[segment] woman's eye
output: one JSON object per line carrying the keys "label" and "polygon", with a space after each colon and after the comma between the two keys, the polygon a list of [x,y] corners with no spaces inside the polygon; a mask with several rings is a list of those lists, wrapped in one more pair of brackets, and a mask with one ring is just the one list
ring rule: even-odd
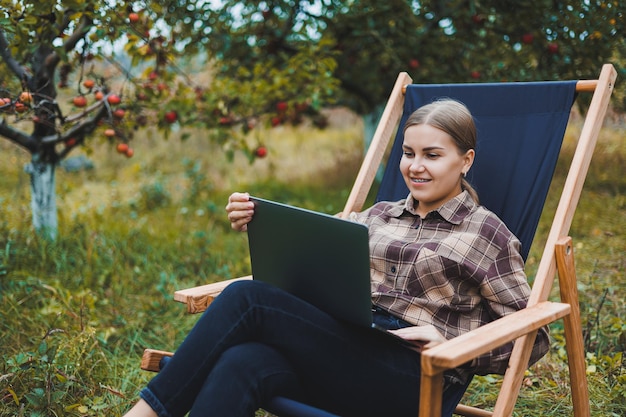
{"label": "woman's eye", "polygon": [[403,156],[408,157],[409,157],[409,158],[414,156],[414,154],[413,153],[408,151],[404,151],[403,154]]}
{"label": "woman's eye", "polygon": [[425,156],[430,159],[435,159],[439,157],[439,154],[431,153],[430,153]]}

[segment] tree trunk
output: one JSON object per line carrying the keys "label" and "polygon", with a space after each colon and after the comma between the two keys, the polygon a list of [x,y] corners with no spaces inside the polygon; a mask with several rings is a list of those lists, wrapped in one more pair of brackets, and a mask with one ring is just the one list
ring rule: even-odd
{"label": "tree trunk", "polygon": [[54,163],[41,158],[41,154],[33,153],[31,162],[25,166],[25,171],[30,175],[31,203],[32,218],[34,229],[42,236],[51,240],[55,240],[58,232],[58,221],[56,203],[56,182],[55,173],[56,167]]}

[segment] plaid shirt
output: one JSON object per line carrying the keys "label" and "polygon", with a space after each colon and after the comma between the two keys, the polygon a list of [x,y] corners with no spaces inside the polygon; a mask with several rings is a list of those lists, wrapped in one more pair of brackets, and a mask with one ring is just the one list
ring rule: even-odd
{"label": "plaid shirt", "polygon": [[[380,202],[361,213],[351,213],[351,219],[369,225],[372,289],[372,300],[375,305],[414,325],[434,325],[447,340],[501,317],[526,307],[530,291],[524,270],[524,261],[519,253],[520,242],[496,215],[474,202],[467,192],[463,192],[423,219],[414,211],[414,201],[411,196],[398,202]],[[447,374],[461,383],[471,374],[504,373],[513,344],[509,343]],[[547,352],[549,343],[546,329],[542,329],[538,334],[531,358],[533,364]]]}

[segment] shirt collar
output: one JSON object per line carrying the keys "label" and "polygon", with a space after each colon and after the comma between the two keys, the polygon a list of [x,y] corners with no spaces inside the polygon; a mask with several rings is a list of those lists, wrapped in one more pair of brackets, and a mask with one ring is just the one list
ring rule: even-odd
{"label": "shirt collar", "polygon": [[[438,209],[434,210],[426,216],[429,217],[436,213],[445,220],[453,224],[460,224],[465,217],[475,209],[477,205],[476,203],[467,191],[463,191],[463,192],[442,205]],[[417,216],[417,214],[414,208],[415,204],[413,197],[409,194],[405,200],[389,210],[389,214],[394,217],[399,217],[406,211]]]}

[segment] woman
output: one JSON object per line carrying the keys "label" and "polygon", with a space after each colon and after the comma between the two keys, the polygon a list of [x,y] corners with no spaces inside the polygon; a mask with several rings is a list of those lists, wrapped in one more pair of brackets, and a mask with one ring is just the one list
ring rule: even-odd
{"label": "woman", "polygon": [[[170,364],[155,377],[141,393],[141,399],[126,416],[181,416],[191,410],[190,416],[250,416],[275,396],[288,396],[344,416],[417,416],[420,379],[420,354],[378,334],[336,320],[311,305],[280,290],[255,281],[233,283],[212,303],[177,351]],[[530,291],[524,272],[519,241],[494,214],[478,204],[477,195],[464,178],[471,167],[475,156],[476,130],[472,116],[464,104],[451,100],[440,100],[422,107],[409,117],[404,127],[403,155],[399,167],[410,193],[404,201],[378,203],[362,213],[351,213],[349,218],[369,225],[371,259],[372,297],[375,321],[417,345],[449,339],[525,307]],[[443,416],[450,416],[474,374],[503,373],[513,345],[509,344],[445,374]],[[230,195],[226,210],[233,229],[244,232],[254,213],[254,206],[245,192]],[[537,361],[548,349],[547,332],[540,331],[530,361]]]}

